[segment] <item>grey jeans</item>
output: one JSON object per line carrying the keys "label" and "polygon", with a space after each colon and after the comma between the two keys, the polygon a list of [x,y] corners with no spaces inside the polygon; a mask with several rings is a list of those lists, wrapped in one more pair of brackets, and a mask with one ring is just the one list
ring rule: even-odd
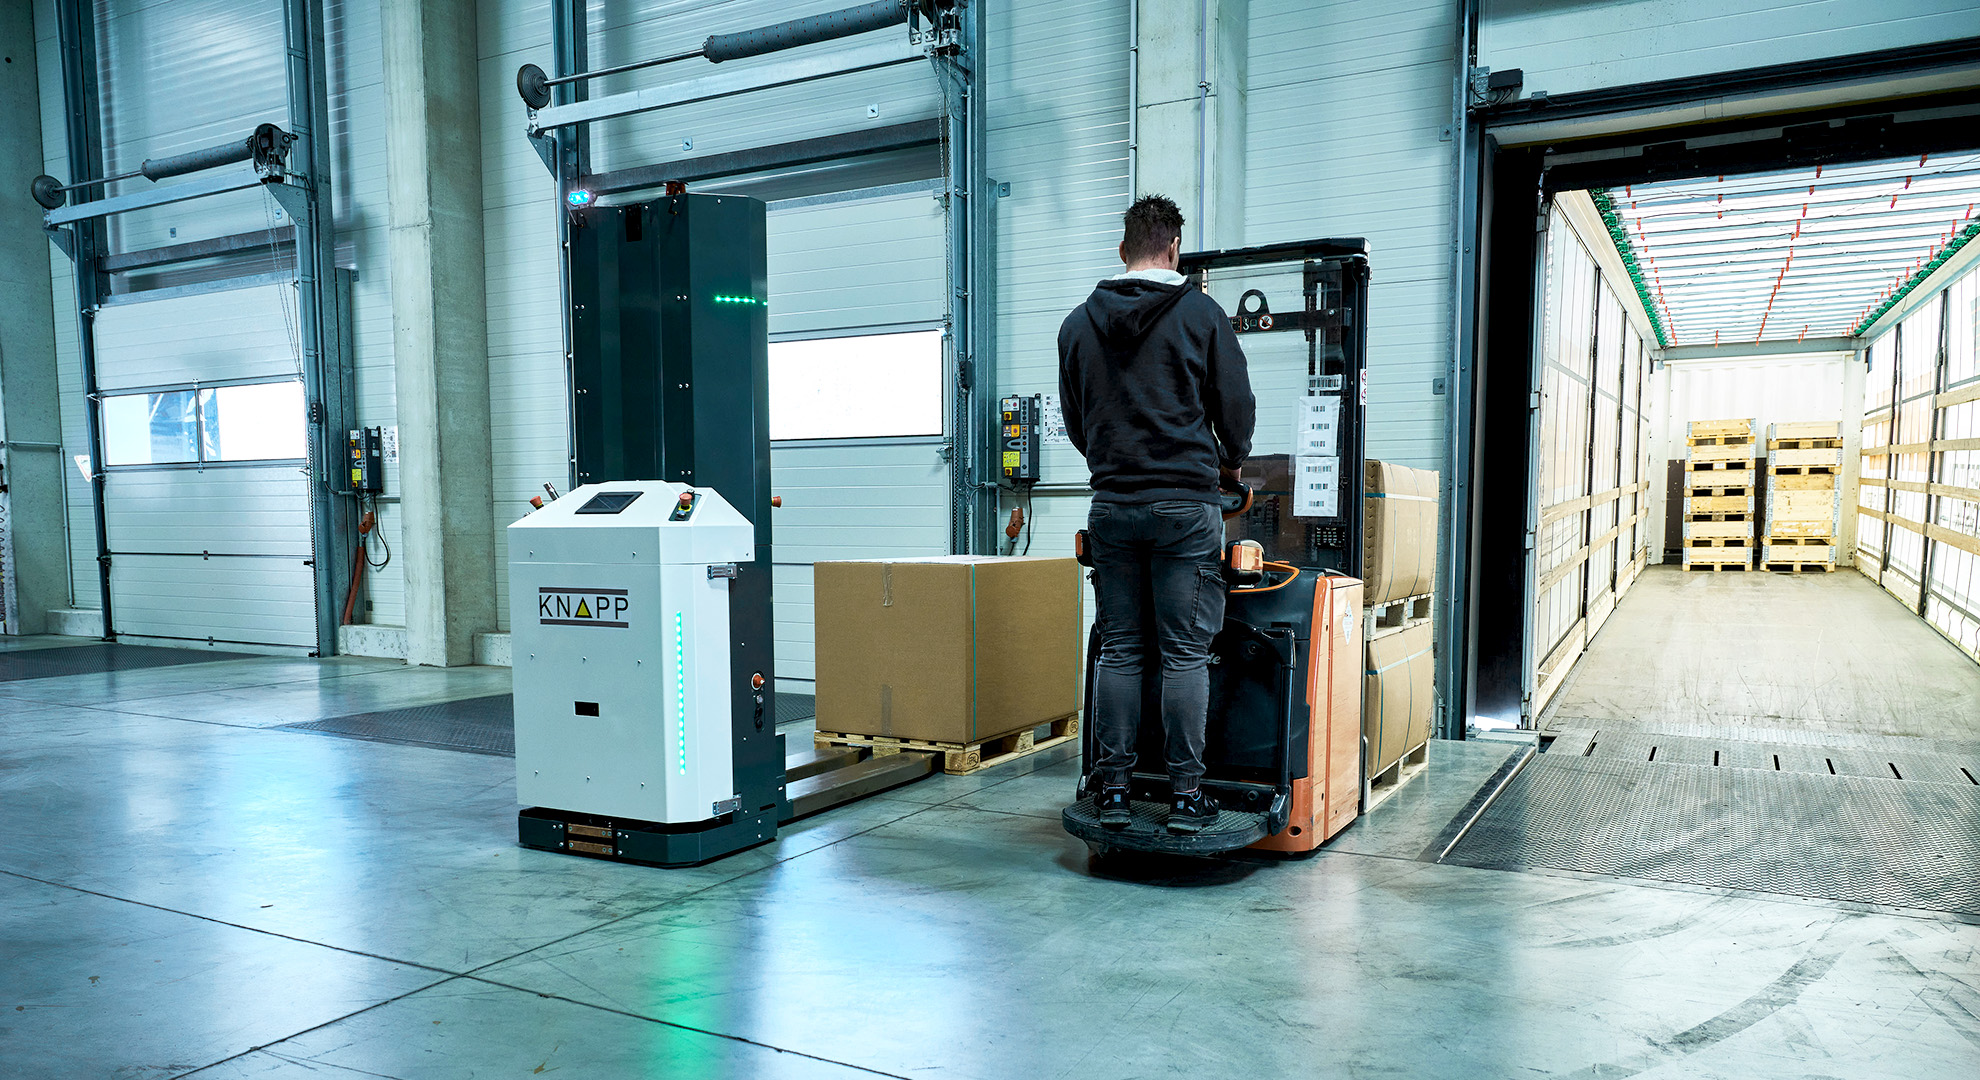
{"label": "grey jeans", "polygon": [[1093,503],[1088,525],[1101,644],[1094,690],[1096,773],[1102,784],[1124,785],[1135,768],[1146,664],[1159,662],[1167,770],[1176,790],[1193,790],[1202,778],[1208,692],[1209,645],[1223,618],[1226,586],[1220,569],[1223,529],[1219,507],[1208,502],[1166,501],[1147,504]]}

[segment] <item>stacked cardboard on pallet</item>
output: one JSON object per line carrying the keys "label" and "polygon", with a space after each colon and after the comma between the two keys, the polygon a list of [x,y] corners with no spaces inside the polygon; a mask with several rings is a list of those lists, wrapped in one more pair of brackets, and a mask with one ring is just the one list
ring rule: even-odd
{"label": "stacked cardboard on pallet", "polygon": [[[1055,737],[1076,733],[1082,679],[1083,583],[1080,567],[1071,558],[1002,558],[963,555],[894,560],[819,562],[814,567],[817,729],[821,737],[862,744],[877,740],[912,748],[963,752],[1052,723]],[[1028,740],[1016,739],[1022,750],[1035,745]]]}
{"label": "stacked cardboard on pallet", "polygon": [[1755,556],[1756,427],[1754,418],[1694,421],[1688,427],[1683,496],[1683,554],[1685,570],[1748,570]]}
{"label": "stacked cardboard on pallet", "polygon": [[1838,421],[1807,421],[1769,425],[1766,499],[1767,525],[1760,563],[1767,570],[1782,572],[1828,572],[1835,568],[1837,534],[1840,520],[1841,432]]}
{"label": "stacked cardboard on pallet", "polygon": [[1366,774],[1371,784],[1371,804],[1423,766],[1434,712],[1434,636],[1432,606],[1438,545],[1439,473],[1370,460],[1366,465],[1363,548],[1365,672],[1363,690],[1363,732],[1367,748]]}

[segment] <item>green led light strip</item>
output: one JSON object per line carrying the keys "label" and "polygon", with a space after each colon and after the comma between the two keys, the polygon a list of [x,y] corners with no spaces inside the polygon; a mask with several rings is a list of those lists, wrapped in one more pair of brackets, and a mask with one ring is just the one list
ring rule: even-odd
{"label": "green led light strip", "polygon": [[1980,222],[1975,222],[1962,231],[1887,299],[1851,330],[1848,336],[1859,337],[1893,307],[1900,302],[1974,237],[1980,234]]}
{"label": "green led light strip", "polygon": [[1608,189],[1599,187],[1589,192],[1641,301],[1661,347],[1670,348],[1670,342],[1662,316],[1648,286],[1626,228],[1623,224]]}
{"label": "green led light strip", "polygon": [[680,775],[686,775],[688,762],[687,755],[687,727],[686,723],[687,701],[685,675],[685,657],[683,613],[676,611],[674,625],[676,653],[676,713],[678,752],[678,767]]}
{"label": "green led light strip", "polygon": [[712,297],[714,303],[721,304],[739,304],[744,305],[767,306],[767,302],[758,298],[746,296],[717,294]]}

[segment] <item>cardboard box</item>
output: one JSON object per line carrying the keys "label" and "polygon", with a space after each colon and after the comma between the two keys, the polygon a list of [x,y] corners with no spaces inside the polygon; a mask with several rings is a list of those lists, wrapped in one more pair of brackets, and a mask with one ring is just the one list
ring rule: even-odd
{"label": "cardboard box", "polygon": [[1081,568],[1071,558],[1006,558],[983,556],[942,556],[916,559],[816,563],[814,582],[817,730],[963,744],[999,737],[1072,715],[1079,710],[1084,636]]}
{"label": "cardboard box", "polygon": [[1370,460],[1366,463],[1363,524],[1363,604],[1370,606],[1434,591],[1438,545],[1439,473]]}
{"label": "cardboard box", "polygon": [[1373,639],[1367,642],[1363,689],[1363,730],[1368,746],[1368,771],[1372,776],[1390,767],[1397,759],[1428,740],[1434,712],[1434,632],[1432,624],[1425,623]]}

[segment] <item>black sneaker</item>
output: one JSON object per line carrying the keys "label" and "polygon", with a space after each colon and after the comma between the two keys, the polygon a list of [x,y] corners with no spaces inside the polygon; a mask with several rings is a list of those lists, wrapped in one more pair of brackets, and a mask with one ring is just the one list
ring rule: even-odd
{"label": "black sneaker", "polygon": [[1128,786],[1119,787],[1103,786],[1092,796],[1101,825],[1111,829],[1123,829],[1131,823],[1132,817]]}
{"label": "black sneaker", "polygon": [[1220,810],[1209,795],[1200,788],[1194,792],[1176,794],[1173,799],[1167,825],[1169,832],[1180,834],[1197,834],[1217,819]]}

